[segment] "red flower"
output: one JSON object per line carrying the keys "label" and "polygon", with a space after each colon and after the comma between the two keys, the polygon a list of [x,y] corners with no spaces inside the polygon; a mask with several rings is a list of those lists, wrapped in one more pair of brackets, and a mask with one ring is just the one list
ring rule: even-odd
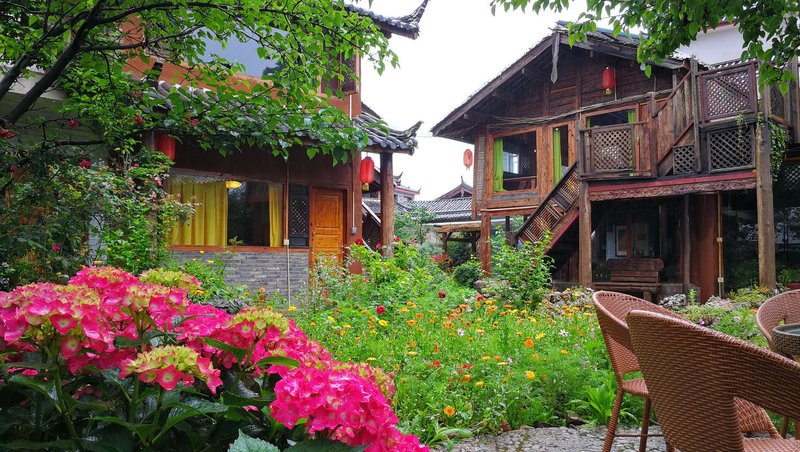
{"label": "red flower", "polygon": [[70,128],[76,128],[80,125],[79,122],[73,119],[72,119],[68,121],[67,124]]}
{"label": "red flower", "polygon": [[53,252],[57,252],[61,250],[62,249],[62,245],[58,243],[51,245],[51,249]]}
{"label": "red flower", "polygon": [[395,242],[400,242],[401,240],[399,236],[395,236],[394,239]]}
{"label": "red flower", "polygon": [[478,295],[476,298],[477,301],[483,301],[485,299],[482,295]]}
{"label": "red flower", "polygon": [[441,366],[441,364],[439,360],[435,360],[431,362],[431,365],[436,368],[440,368]]}
{"label": "red flower", "polygon": [[82,168],[87,169],[91,167],[91,162],[88,160],[84,160],[80,162],[79,165]]}
{"label": "red flower", "polygon": [[16,165],[12,165],[10,168],[10,170],[12,173],[17,171],[18,167]]}
{"label": "red flower", "polygon": [[376,244],[376,248],[380,249],[381,247],[382,249],[382,244],[383,243],[379,242]]}
{"label": "red flower", "polygon": [[0,138],[10,139],[17,135],[16,134],[8,129],[0,128]]}
{"label": "red flower", "polygon": [[364,242],[363,238],[359,237],[355,239],[354,242],[357,245],[364,245],[365,242]]}
{"label": "red flower", "polygon": [[442,299],[446,297],[446,292],[442,290],[440,290],[438,294],[440,299],[441,297]]}
{"label": "red flower", "polygon": [[136,115],[133,119],[136,124],[140,126],[141,126],[144,124],[144,120],[140,115]]}
{"label": "red flower", "polygon": [[385,313],[386,309],[383,305],[378,305],[376,308],[376,313],[379,315],[381,315]]}

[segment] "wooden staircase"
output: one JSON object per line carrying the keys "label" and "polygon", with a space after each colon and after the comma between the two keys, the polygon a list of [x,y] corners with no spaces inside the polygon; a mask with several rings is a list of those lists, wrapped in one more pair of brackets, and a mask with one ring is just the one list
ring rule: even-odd
{"label": "wooden staircase", "polygon": [[519,239],[534,242],[542,241],[550,234],[550,242],[548,250],[552,247],[569,227],[578,218],[578,198],[580,181],[577,169],[577,164],[573,164],[557,184],[548,194],[529,218],[525,221],[517,235]]}

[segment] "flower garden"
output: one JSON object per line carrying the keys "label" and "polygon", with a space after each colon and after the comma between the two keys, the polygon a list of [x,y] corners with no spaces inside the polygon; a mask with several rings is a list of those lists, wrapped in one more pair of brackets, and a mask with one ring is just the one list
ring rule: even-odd
{"label": "flower garden", "polygon": [[[150,269],[138,277],[114,267],[86,267],[64,284],[32,283],[0,295],[0,325],[4,350],[0,358],[0,441],[17,449],[168,450],[320,450],[338,443],[359,450],[415,450],[477,434],[491,434],[516,428],[574,423],[605,424],[609,418],[616,388],[591,302],[591,292],[578,288],[555,292],[529,286],[522,292],[502,280],[487,278],[483,295],[457,283],[441,255],[426,254],[416,245],[396,242],[394,257],[388,258],[357,244],[352,247],[349,258],[362,264],[364,272],[354,275],[335,263],[319,264],[313,273],[307,304],[287,305],[280,298],[216,287],[225,296],[247,296],[223,309],[206,302],[211,285],[219,285],[219,269],[190,260],[183,267],[201,278],[176,269]],[[694,321],[757,342],[760,337],[753,321],[754,308],[767,296],[762,290],[743,290],[734,301],[684,307],[681,312]],[[529,275],[535,281],[549,269],[540,249],[514,250],[525,258],[509,258],[500,246],[495,274]],[[641,399],[626,399],[621,420],[637,423],[642,407]]]}

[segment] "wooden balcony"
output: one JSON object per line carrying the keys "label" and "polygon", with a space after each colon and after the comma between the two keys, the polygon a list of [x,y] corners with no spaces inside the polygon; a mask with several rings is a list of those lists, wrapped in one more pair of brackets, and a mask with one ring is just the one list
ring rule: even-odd
{"label": "wooden balcony", "polygon": [[649,106],[650,117],[644,122],[592,128],[579,131],[582,180],[595,180],[668,177],[731,172],[755,167],[755,130],[759,116],[786,128],[792,127],[797,108],[791,101],[796,95],[783,94],[777,86],[765,89],[759,98],[755,63],[749,62],[722,67],[700,72],[694,69],[676,84],[672,92],[662,100],[650,99]]}

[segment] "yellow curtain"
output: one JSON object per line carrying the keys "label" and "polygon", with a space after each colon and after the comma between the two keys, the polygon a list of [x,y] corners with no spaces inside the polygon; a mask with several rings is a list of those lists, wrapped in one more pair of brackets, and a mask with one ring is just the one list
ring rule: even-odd
{"label": "yellow curtain", "polygon": [[283,231],[284,219],[283,215],[284,209],[284,204],[283,185],[279,183],[268,183],[269,205],[269,247],[283,247]]}
{"label": "yellow curtain", "polygon": [[169,194],[179,196],[183,202],[190,202],[196,204],[194,215],[185,223],[177,225],[171,234],[170,245],[196,245],[223,246],[227,244],[227,229],[228,195],[224,181],[199,182],[186,177],[174,177],[170,182]]}

